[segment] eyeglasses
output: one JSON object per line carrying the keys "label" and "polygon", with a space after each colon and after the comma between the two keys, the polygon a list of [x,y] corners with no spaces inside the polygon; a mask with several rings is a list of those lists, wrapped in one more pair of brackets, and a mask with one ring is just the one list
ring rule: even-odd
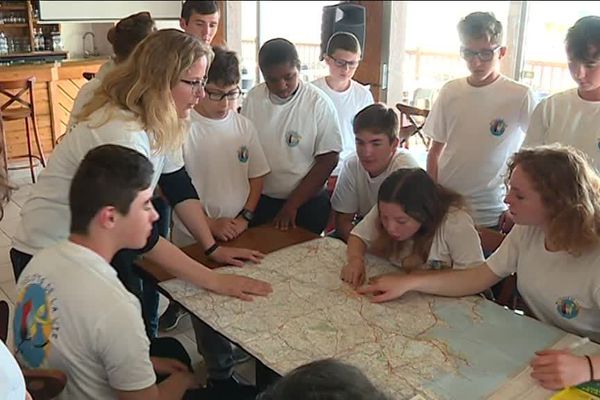
{"label": "eyeglasses", "polygon": [[461,47],[460,52],[462,58],[466,60],[470,60],[476,56],[482,61],[486,62],[491,61],[494,57],[495,53],[502,47],[497,45],[494,49],[484,49],[477,52],[468,49],[464,47]]}
{"label": "eyeglasses", "polygon": [[180,79],[180,81],[189,85],[192,87],[192,91],[194,95],[197,95],[201,93],[207,82],[207,77],[204,77],[200,80],[192,80],[194,81],[184,79]]}
{"label": "eyeglasses", "polygon": [[241,93],[241,90],[238,86],[237,88],[227,93],[213,92],[207,89],[205,89],[205,93],[207,94],[209,99],[215,101],[222,101],[225,97],[229,100],[234,100],[240,97]]}
{"label": "eyeglasses", "polygon": [[344,67],[348,66],[348,68],[353,69],[357,68],[359,64],[359,61],[349,61],[337,59],[331,56],[327,56],[332,59],[335,65],[341,68],[346,68]]}

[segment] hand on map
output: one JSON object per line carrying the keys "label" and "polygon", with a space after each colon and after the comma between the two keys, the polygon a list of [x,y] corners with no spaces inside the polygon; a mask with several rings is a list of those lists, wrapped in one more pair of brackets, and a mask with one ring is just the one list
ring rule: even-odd
{"label": "hand on map", "polygon": [[361,261],[351,261],[343,267],[340,276],[343,281],[346,282],[355,288],[357,288],[364,284],[366,274],[365,269],[364,263]]}
{"label": "hand on map", "polygon": [[293,207],[288,207],[286,203],[275,217],[273,221],[275,228],[285,231],[295,228],[296,226],[295,222],[297,213],[297,209]]}
{"label": "hand on map", "polygon": [[240,235],[247,227],[243,227],[243,225],[232,218],[219,218],[212,221],[211,228],[211,232],[213,236],[222,241],[228,241],[233,239]]}
{"label": "hand on map", "polygon": [[249,249],[221,246],[210,255],[211,259],[220,263],[227,265],[242,267],[244,261],[251,261],[258,264],[264,258],[264,254],[258,251]]}
{"label": "hand on map", "polygon": [[252,301],[254,296],[266,296],[272,292],[272,288],[269,283],[247,277],[230,274],[221,274],[215,273],[214,282],[212,285],[208,285],[205,289],[221,294],[239,298],[246,301]]}
{"label": "hand on map", "polygon": [[377,303],[389,301],[400,297],[408,291],[412,289],[409,285],[410,276],[403,273],[393,273],[372,278],[367,286],[362,287],[357,290],[359,294],[372,294],[371,301]]}
{"label": "hand on map", "polygon": [[535,379],[542,387],[552,390],[558,390],[569,386],[573,386],[590,380],[590,375],[588,363],[585,357],[576,356],[570,353],[570,350],[543,350],[537,352],[530,364],[533,370],[531,377]]}

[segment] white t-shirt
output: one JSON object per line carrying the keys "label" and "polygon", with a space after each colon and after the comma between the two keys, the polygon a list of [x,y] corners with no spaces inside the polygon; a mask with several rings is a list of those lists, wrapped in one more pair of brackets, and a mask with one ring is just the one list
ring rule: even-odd
{"label": "white t-shirt", "polygon": [[574,147],[585,153],[590,159],[591,164],[600,172],[600,102],[587,101],[580,98],[576,88],[558,93],[543,99],[533,112],[523,147],[533,147],[537,145],[550,144],[556,142]]}
{"label": "white t-shirt", "polygon": [[446,144],[440,156],[438,167],[438,179],[439,183],[465,196],[476,224],[484,226],[495,226],[506,207],[503,201],[505,193],[503,178],[507,168],[507,159],[519,149],[528,126],[530,115],[535,105],[532,91],[526,86],[501,76],[495,82],[483,87],[473,87],[463,78],[451,81],[444,85],[426,121],[424,132],[434,140]]}
{"label": "white t-shirt", "polygon": [[25,398],[26,388],[24,378],[20,368],[10,351],[0,339],[0,394],[3,400],[24,400]]}
{"label": "white t-shirt", "polygon": [[353,119],[357,113],[367,106],[373,104],[374,100],[372,94],[368,88],[351,79],[350,86],[345,91],[341,92],[336,91],[330,88],[327,83],[325,76],[312,82],[316,86],[324,92],[332,101],[335,107],[341,131],[342,141],[342,149],[338,165],[332,173],[333,176],[338,176],[344,160],[352,154],[356,150],[355,141],[355,137],[353,129]]}
{"label": "white t-shirt", "polygon": [[79,90],[73,104],[69,118],[66,131],[68,132],[71,126],[74,122],[73,116],[78,114],[91,99],[94,93],[101,85],[102,80],[110,70],[114,68],[115,64],[112,59],[102,65],[93,79],[85,83]]}
{"label": "white t-shirt", "polygon": [[75,124],[73,128],[55,148],[46,167],[40,174],[30,196],[23,206],[21,212],[21,220],[13,239],[13,245],[18,251],[33,255],[40,250],[68,237],[70,226],[70,215],[68,197],[71,181],[81,161],[89,150],[104,144],[117,144],[133,149],[148,157],[154,167],[154,174],[151,185],[153,190],[161,174],[175,171],[183,166],[181,154],[166,155],[152,150],[149,136],[129,112],[113,109],[110,121],[98,127],[98,121],[103,121],[108,108],[105,107],[93,113],[89,120]]}
{"label": "white t-shirt", "polygon": [[96,399],[116,399],[115,390],[134,391],[147,388],[155,383],[155,376],[149,355],[149,341],[146,335],[139,302],[135,296],[128,292],[119,280],[116,271],[98,254],[87,248],[68,241],[63,241],[38,253],[25,268],[17,284],[14,331],[16,354],[20,361],[29,368],[51,368],[60,370],[67,375],[67,384],[59,399],[64,400]]}
{"label": "white t-shirt", "polygon": [[336,211],[341,213],[356,214],[360,216],[366,215],[377,202],[378,191],[383,181],[393,172],[402,168],[418,168],[419,166],[417,162],[407,150],[399,148],[392,158],[386,170],[376,177],[371,177],[361,164],[359,159],[356,153],[350,155],[344,162],[332,196],[332,208]]}
{"label": "white t-shirt", "polygon": [[518,277],[517,282],[519,291],[535,316],[543,321],[575,334],[588,337],[600,343],[600,247],[576,257],[565,251],[553,252],[547,251],[545,245],[545,236],[543,230],[537,227],[517,225],[512,229],[496,252],[487,259],[488,266],[498,277],[505,277],[516,272]]}
{"label": "white t-shirt", "polygon": [[[453,268],[465,268],[479,265],[484,262],[479,236],[473,224],[473,220],[467,212],[461,209],[451,208],[435,233],[426,264],[432,269]],[[375,206],[354,228],[350,233],[360,238],[370,249],[380,234],[378,227],[379,223],[379,216],[378,207]],[[410,246],[405,246],[403,250],[391,256],[389,261],[402,267],[402,260],[410,254],[412,250]]]}
{"label": "white t-shirt", "polygon": [[[249,179],[266,175],[270,170],[255,129],[251,121],[231,110],[223,120],[209,119],[192,110],[191,117],[191,130],[184,144],[183,151],[185,167],[200,198],[208,218],[235,218],[243,208],[248,198],[250,191]],[[192,237],[179,219],[174,217],[175,227]]]}
{"label": "white t-shirt", "polygon": [[299,88],[292,98],[283,104],[276,104],[271,100],[266,84],[262,83],[256,86],[248,93],[242,108],[242,114],[247,117],[254,123],[261,144],[272,171],[264,180],[263,194],[275,198],[286,199],[313,167],[316,156],[332,152],[340,152],[342,148],[340,130],[333,103],[318,89],[312,85],[299,82]]}

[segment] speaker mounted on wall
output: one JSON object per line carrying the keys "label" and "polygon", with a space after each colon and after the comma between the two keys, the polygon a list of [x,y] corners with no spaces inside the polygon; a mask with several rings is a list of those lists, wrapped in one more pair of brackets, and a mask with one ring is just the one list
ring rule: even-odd
{"label": "speaker mounted on wall", "polygon": [[358,40],[362,50],[362,54],[364,54],[366,14],[365,7],[355,4],[347,2],[323,7],[321,30],[321,51],[320,58],[321,62],[326,54],[328,42],[332,35],[338,32],[348,32],[354,34]]}

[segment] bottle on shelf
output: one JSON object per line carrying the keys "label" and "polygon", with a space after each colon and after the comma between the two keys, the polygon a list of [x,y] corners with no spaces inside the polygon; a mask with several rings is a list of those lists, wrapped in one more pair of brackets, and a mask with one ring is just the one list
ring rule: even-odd
{"label": "bottle on shelf", "polygon": [[8,41],[6,35],[5,36],[4,32],[0,32],[0,55],[4,55],[8,54]]}

